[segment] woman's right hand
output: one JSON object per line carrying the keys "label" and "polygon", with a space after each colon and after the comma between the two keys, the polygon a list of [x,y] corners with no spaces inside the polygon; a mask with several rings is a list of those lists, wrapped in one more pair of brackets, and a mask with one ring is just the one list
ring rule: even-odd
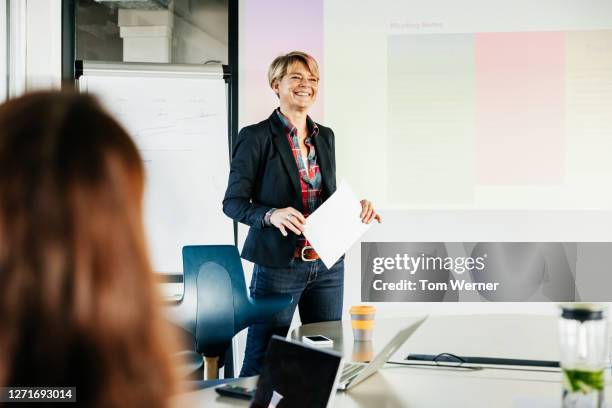
{"label": "woman's right hand", "polygon": [[270,223],[280,230],[284,237],[288,235],[287,230],[288,229],[300,236],[304,230],[305,217],[297,210],[291,207],[285,207],[287,208],[277,209],[270,215]]}

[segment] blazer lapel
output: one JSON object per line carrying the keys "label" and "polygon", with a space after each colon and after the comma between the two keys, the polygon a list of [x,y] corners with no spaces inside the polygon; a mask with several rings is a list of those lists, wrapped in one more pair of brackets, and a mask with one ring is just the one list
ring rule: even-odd
{"label": "blazer lapel", "polygon": [[290,145],[284,132],[284,127],[280,119],[275,110],[269,118],[273,135],[274,133],[273,141],[278,151],[282,162],[287,172],[295,191],[297,197],[300,197],[298,201],[300,207],[302,207],[301,198],[301,191],[298,169],[292,152],[291,151]]}
{"label": "blazer lapel", "polygon": [[333,171],[331,163],[331,148],[328,144],[328,142],[320,132],[313,139],[313,143],[315,147],[319,167],[321,172],[322,180],[322,189],[325,198],[330,197],[330,185],[329,178],[333,176]]}

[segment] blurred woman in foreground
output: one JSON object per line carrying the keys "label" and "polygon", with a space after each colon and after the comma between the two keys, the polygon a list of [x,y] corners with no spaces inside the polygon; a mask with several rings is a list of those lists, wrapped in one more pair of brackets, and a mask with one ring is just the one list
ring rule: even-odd
{"label": "blurred woman in foreground", "polygon": [[168,398],[177,391],[169,353],[174,350],[173,340],[169,338],[161,316],[145,245],[141,213],[144,174],[142,162],[134,144],[123,129],[89,97],[75,94],[50,92],[29,95],[0,105],[0,387],[17,386],[75,386],[78,405],[105,407],[163,407],[168,405]]}

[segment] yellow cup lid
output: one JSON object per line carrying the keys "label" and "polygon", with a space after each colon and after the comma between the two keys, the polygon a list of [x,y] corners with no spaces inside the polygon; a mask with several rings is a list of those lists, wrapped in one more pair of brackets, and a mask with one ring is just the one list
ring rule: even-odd
{"label": "yellow cup lid", "polygon": [[349,311],[350,314],[354,314],[361,315],[371,314],[375,313],[376,310],[374,306],[368,305],[359,305],[357,306],[352,306]]}

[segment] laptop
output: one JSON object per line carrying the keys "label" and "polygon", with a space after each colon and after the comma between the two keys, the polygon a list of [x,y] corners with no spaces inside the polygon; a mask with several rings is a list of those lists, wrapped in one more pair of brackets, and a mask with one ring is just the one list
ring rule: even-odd
{"label": "laptop", "polygon": [[296,341],[287,340],[278,336],[273,336],[268,345],[265,359],[250,408],[322,408],[331,407],[340,376],[342,364],[342,355],[333,351],[313,348]]}
{"label": "laptop", "polygon": [[385,346],[369,363],[365,363],[353,362],[344,364],[338,385],[338,390],[347,390],[362,382],[380,369],[389,359],[423,323],[429,316],[425,316],[420,318],[414,323],[399,331]]}
{"label": "laptop", "polygon": [[278,336],[273,336],[268,346],[263,367],[250,408],[324,408],[332,406],[336,389],[347,390],[357,385],[378,371],[388,360],[424,322],[429,316],[425,316],[398,332],[369,363],[343,363],[342,355],[334,351],[311,347],[296,341],[287,340]]}

